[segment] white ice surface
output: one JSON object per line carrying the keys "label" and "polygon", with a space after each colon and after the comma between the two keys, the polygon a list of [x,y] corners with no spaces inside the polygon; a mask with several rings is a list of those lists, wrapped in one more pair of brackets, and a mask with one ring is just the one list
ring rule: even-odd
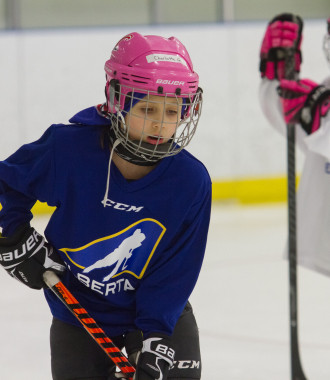
{"label": "white ice surface", "polygon": [[[286,205],[266,206],[247,206],[215,205],[212,212],[212,219],[205,262],[198,284],[191,298],[200,330],[203,365],[202,380],[290,380],[289,345],[288,274],[288,266],[282,254],[286,238]],[[51,380],[49,348],[49,328],[51,317],[46,303],[41,292],[30,290],[9,277],[4,271],[0,269],[0,380]],[[305,372],[309,380],[330,380],[330,279],[299,267],[298,273],[299,287],[299,330],[301,358]],[[34,226],[42,233],[47,219],[39,217],[34,219]]]}

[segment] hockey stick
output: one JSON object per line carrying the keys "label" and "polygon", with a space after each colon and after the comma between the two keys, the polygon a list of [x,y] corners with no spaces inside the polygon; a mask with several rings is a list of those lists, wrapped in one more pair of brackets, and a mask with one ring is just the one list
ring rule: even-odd
{"label": "hockey stick", "polygon": [[78,320],[89,334],[105,353],[114,363],[118,367],[120,371],[128,376],[128,380],[132,380],[135,372],[135,368],[131,364],[126,357],[113,342],[97,324],[96,322],[80,304],[55,273],[51,271],[46,271],[43,276],[44,281],[48,287],[63,303]]}
{"label": "hockey stick", "polygon": [[[297,241],[296,218],[296,187],[295,154],[295,124],[287,124],[287,151],[288,203],[288,247],[289,269],[289,294],[290,316],[290,344],[291,366],[291,380],[307,380],[304,374],[301,363],[299,351],[298,328],[298,323],[297,302],[298,298],[297,289]],[[286,79],[295,79],[295,56],[294,58],[295,48],[286,49],[285,72]]]}

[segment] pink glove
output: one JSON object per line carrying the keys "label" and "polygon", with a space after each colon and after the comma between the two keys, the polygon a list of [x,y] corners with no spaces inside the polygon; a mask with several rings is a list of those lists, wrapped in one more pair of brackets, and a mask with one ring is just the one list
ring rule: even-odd
{"label": "pink glove", "polygon": [[324,117],[330,109],[330,89],[316,83],[308,79],[304,79],[297,81],[293,81],[282,79],[278,90],[280,96],[284,118],[286,123],[300,123],[302,127],[308,135],[319,129],[321,121],[321,117]]}
{"label": "pink glove", "polygon": [[260,67],[261,77],[266,77],[271,80],[276,79],[281,79],[286,78],[285,67],[285,61],[287,57],[287,52],[289,48],[295,48],[294,58],[295,72],[299,73],[302,59],[300,50],[302,38],[302,33],[303,23],[300,17],[289,14],[281,14],[272,19],[269,23],[264,36],[260,52]]}

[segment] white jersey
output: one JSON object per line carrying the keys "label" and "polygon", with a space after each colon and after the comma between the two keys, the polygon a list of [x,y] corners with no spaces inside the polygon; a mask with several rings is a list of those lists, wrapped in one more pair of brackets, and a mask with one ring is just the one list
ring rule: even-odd
{"label": "white jersey", "polygon": [[[321,125],[318,131],[308,136],[299,124],[296,127],[296,143],[305,154],[305,160],[297,194],[297,249],[298,263],[306,267],[317,271],[323,274],[330,276],[330,112],[321,121]],[[260,88],[260,99],[261,107],[266,117],[273,127],[286,137],[286,125],[283,118],[282,111],[277,89],[279,82],[275,80],[271,81],[267,79],[263,79]]]}

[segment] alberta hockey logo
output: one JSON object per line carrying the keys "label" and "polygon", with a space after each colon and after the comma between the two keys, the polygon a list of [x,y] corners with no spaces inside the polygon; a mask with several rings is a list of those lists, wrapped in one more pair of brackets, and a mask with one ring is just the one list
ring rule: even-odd
{"label": "alberta hockey logo", "polygon": [[127,261],[132,257],[133,251],[137,248],[141,246],[146,237],[144,233],[140,232],[142,230],[137,228],[132,235],[126,238],[121,242],[119,246],[102,259],[87,267],[83,271],[83,273],[88,273],[96,269],[109,268],[114,267],[108,275],[103,278],[102,282],[106,282],[116,275],[119,270],[125,270],[128,266]]}
{"label": "alberta hockey logo", "polygon": [[64,248],[60,249],[68,258],[70,262],[70,269],[77,278],[88,287],[106,291],[101,294],[114,293],[116,288],[115,282],[120,284],[125,277],[124,286],[121,286],[121,290],[125,290],[125,288],[132,289],[129,279],[129,275],[138,279],[142,278],[155,251],[166,230],[162,224],[153,219],[143,219],[112,235],[100,238],[78,248]]}

